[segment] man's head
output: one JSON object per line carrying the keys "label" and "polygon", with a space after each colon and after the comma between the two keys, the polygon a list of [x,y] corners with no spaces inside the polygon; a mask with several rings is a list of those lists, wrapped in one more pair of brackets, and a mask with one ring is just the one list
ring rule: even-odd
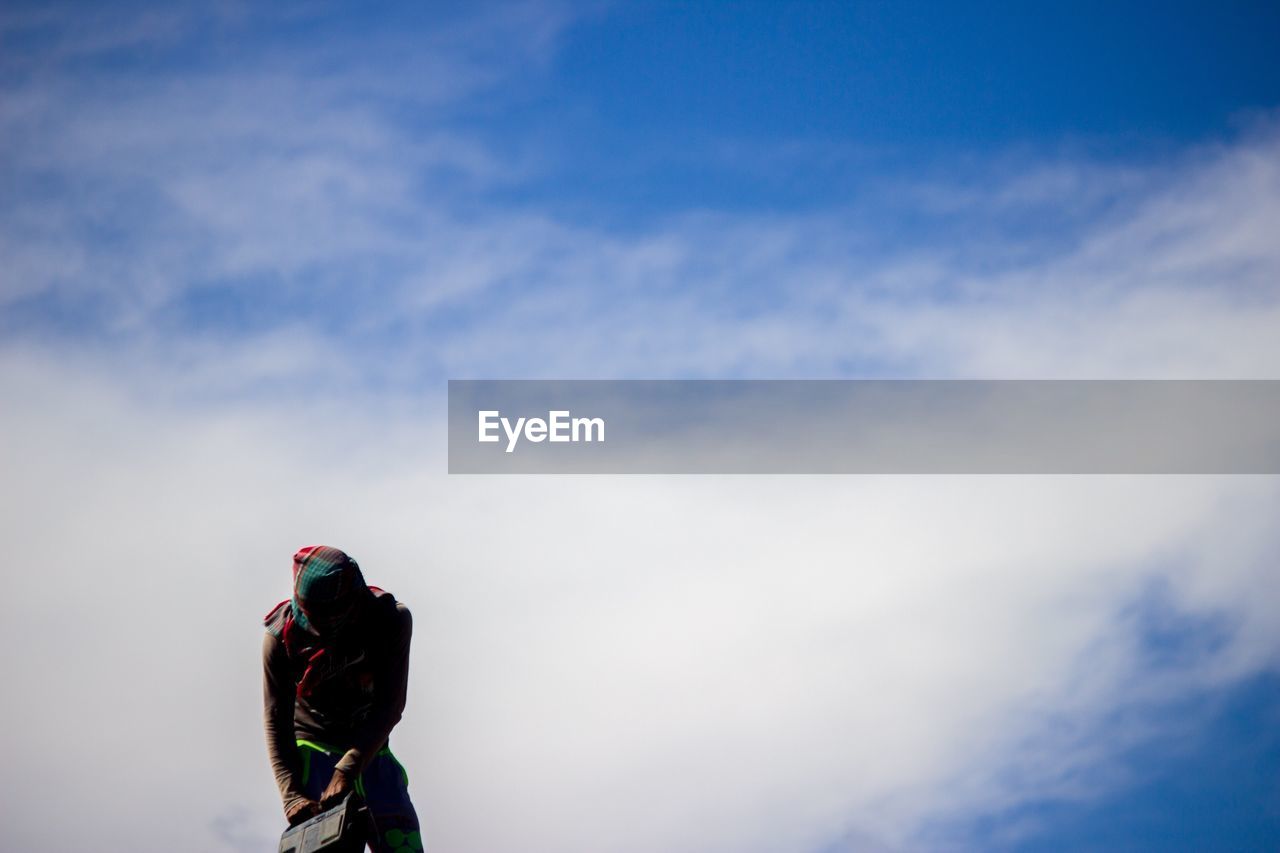
{"label": "man's head", "polygon": [[351,621],[370,594],[357,563],[341,550],[327,546],[309,546],[299,550],[293,557],[294,591],[292,601],[293,616],[302,628],[325,638],[336,636]]}

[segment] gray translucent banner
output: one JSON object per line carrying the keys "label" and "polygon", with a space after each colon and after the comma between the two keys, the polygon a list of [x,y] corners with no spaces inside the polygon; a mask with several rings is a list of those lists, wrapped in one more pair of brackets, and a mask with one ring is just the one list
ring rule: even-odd
{"label": "gray translucent banner", "polygon": [[1280,380],[1075,381],[760,380],[736,381],[450,380],[448,389],[450,474],[1280,474]]}

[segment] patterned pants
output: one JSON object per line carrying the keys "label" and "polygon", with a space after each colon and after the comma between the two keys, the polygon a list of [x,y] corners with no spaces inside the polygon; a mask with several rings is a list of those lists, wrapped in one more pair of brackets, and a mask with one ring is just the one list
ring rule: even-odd
{"label": "patterned pants", "polygon": [[[388,748],[384,747],[372,760],[354,784],[356,792],[366,801],[371,821],[368,846],[375,853],[418,853],[423,850],[418,819],[407,790],[408,778],[403,767]],[[298,741],[303,763],[303,788],[308,797],[317,801],[331,778],[334,769],[343,751],[309,741]]]}

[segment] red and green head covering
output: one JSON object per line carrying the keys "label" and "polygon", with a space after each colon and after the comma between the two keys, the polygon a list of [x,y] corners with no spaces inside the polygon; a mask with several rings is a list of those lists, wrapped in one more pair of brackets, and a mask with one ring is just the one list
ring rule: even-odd
{"label": "red and green head covering", "polygon": [[308,546],[299,550],[293,557],[293,592],[291,608],[294,621],[306,631],[324,637],[333,635],[341,629],[357,610],[361,603],[371,595],[356,561],[339,549],[327,546]]}

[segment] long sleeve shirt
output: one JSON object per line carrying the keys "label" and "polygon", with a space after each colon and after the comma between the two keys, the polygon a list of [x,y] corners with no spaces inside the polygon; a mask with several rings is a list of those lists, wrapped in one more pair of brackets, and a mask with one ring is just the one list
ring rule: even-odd
{"label": "long sleeve shirt", "polygon": [[269,758],[286,810],[307,796],[303,793],[302,763],[297,741],[306,740],[344,752],[336,768],[350,775],[358,775],[386,742],[391,731],[399,721],[405,708],[412,620],[409,610],[397,601],[393,609],[375,611],[373,618],[380,621],[353,629],[355,636],[343,638],[343,644],[326,655],[309,696],[298,697],[298,668],[289,658],[283,639],[268,632],[263,642],[264,726]]}

